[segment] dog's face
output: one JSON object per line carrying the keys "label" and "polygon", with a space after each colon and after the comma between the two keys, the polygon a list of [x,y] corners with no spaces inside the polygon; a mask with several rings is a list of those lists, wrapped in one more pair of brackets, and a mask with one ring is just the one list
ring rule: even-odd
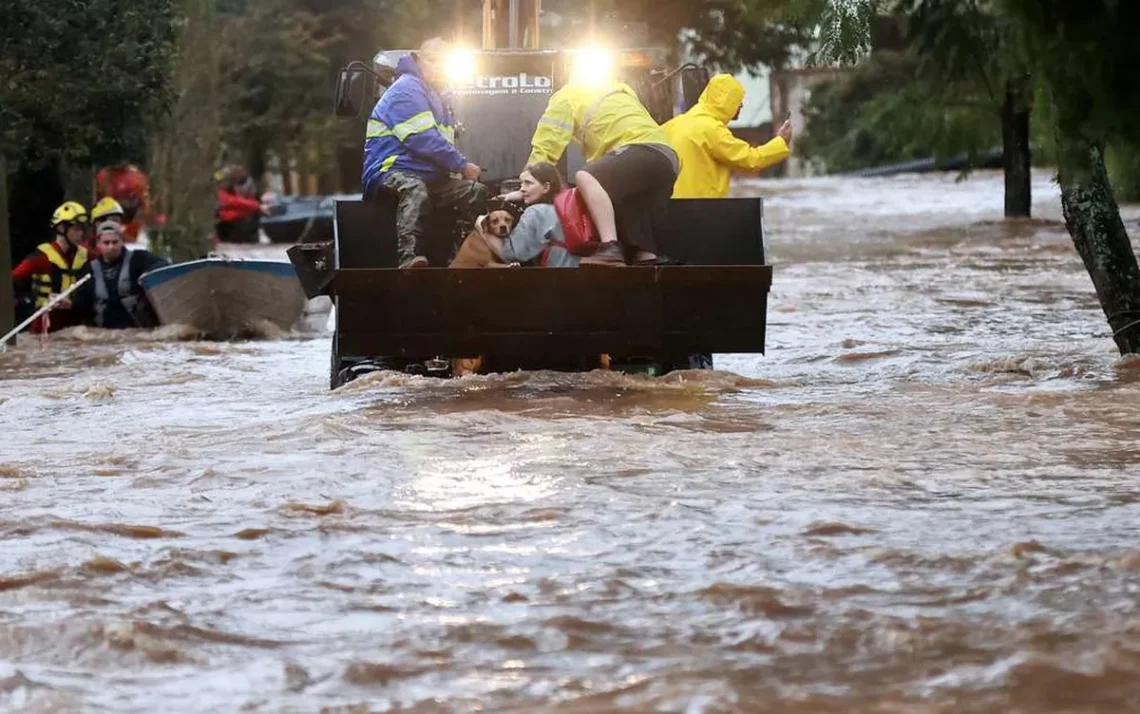
{"label": "dog's face", "polygon": [[506,238],[510,233],[514,226],[515,220],[510,212],[503,210],[500,210],[489,213],[485,225],[485,230],[492,235],[501,238]]}

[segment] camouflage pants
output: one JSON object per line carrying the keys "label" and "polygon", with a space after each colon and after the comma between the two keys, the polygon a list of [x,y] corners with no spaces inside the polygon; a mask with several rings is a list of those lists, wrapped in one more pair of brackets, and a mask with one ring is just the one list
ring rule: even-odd
{"label": "camouflage pants", "polygon": [[477,216],[484,211],[488,196],[487,188],[479,182],[456,179],[447,179],[429,184],[414,175],[393,170],[382,179],[382,185],[398,193],[397,225],[399,262],[402,264],[416,256],[425,254],[423,242],[427,219],[433,210],[452,210],[457,212],[463,221],[472,224]]}

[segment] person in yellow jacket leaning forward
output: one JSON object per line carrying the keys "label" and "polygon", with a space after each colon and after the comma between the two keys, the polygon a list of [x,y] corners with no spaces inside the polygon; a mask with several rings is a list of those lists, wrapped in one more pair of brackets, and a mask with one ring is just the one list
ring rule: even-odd
{"label": "person in yellow jacket leaning forward", "polygon": [[574,176],[574,183],[579,190],[595,223],[602,244],[594,255],[583,260],[582,264],[625,265],[626,257],[618,243],[619,236],[637,263],[653,263],[657,259],[654,232],[654,219],[671,195],[679,168],[678,158],[661,128],[644,107],[631,87],[617,80],[589,81],[583,78],[575,78],[552,96],[532,138],[532,151],[527,165],[543,162],[557,164],[571,140],[578,141],[588,164]]}
{"label": "person in yellow jacket leaning forward", "polygon": [[673,198],[723,198],[728,196],[732,169],[756,172],[777,164],[789,157],[792,134],[790,122],[784,122],[775,138],[761,146],[755,147],[733,135],[727,124],[739,115],[745,95],[744,87],[731,75],[721,74],[713,77],[693,108],[666,123],[663,128],[671,145],[679,155],[682,167],[672,193]]}

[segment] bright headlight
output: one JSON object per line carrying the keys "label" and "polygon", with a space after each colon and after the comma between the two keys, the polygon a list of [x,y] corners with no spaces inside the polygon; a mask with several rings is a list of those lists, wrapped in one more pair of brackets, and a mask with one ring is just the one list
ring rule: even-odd
{"label": "bright headlight", "polygon": [[576,81],[591,84],[601,84],[611,80],[614,76],[615,59],[612,52],[601,48],[592,47],[579,50],[574,57],[573,76]]}
{"label": "bright headlight", "polygon": [[447,82],[452,85],[470,85],[474,80],[476,69],[475,55],[472,51],[463,49],[454,49],[446,55],[444,71]]}

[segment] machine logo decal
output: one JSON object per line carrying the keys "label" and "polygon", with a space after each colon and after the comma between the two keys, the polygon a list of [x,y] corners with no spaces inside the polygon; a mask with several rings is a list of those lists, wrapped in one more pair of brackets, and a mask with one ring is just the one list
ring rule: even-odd
{"label": "machine logo decal", "polygon": [[516,75],[477,75],[469,84],[457,86],[452,89],[453,94],[461,96],[548,95],[553,94],[553,80],[552,76],[532,75],[524,72]]}

